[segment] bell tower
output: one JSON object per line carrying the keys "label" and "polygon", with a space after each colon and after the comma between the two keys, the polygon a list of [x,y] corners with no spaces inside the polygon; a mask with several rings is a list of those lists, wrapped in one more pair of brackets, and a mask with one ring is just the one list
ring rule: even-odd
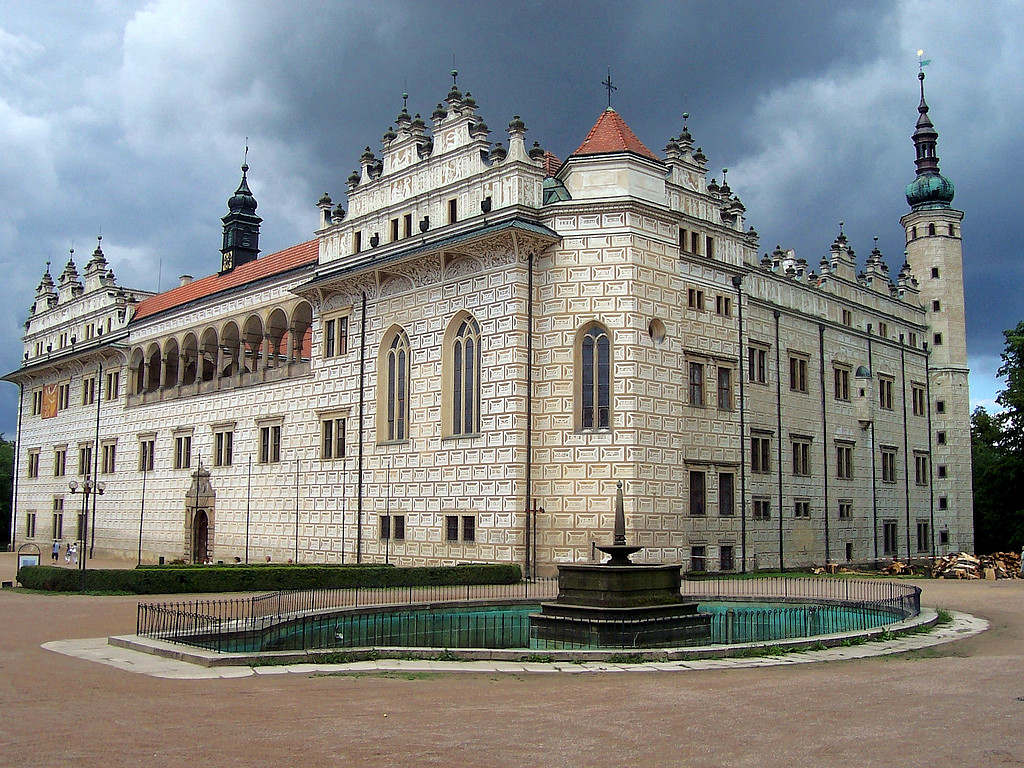
{"label": "bell tower", "polygon": [[953,183],[940,174],[936,149],[938,134],[930,118],[924,92],[924,69],[918,73],[921,96],[913,139],[916,151],[916,177],[906,188],[906,199],[912,210],[900,219],[906,234],[907,261],[918,282],[927,325],[929,417],[931,427],[930,446],[932,465],[934,541],[937,555],[953,551],[973,551],[973,504],[968,375],[961,226],[964,213],[951,207],[954,191]]}
{"label": "bell tower", "polygon": [[241,165],[242,177],[238,188],[228,202],[229,213],[221,219],[223,223],[222,262],[220,272],[225,273],[243,264],[256,259],[258,255],[259,230],[262,219],[256,215],[257,202],[247,184],[248,164]]}

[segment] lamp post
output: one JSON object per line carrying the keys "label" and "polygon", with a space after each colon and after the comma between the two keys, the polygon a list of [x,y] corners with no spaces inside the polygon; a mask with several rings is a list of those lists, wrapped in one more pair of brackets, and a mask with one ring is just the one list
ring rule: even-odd
{"label": "lamp post", "polygon": [[90,494],[94,494],[94,506],[96,496],[104,494],[105,484],[101,482],[94,482],[87,476],[80,487],[79,482],[73,480],[69,482],[68,486],[71,493],[75,494],[81,491],[83,498],[80,532],[81,536],[82,550],[80,554],[79,567],[81,574],[81,592],[85,592],[85,575],[87,554],[85,549],[88,538],[89,521],[88,516],[88,503]]}

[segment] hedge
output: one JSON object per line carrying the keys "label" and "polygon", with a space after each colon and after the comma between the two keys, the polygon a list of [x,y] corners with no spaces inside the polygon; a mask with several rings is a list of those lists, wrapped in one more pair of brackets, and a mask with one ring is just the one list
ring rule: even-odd
{"label": "hedge", "polygon": [[[355,565],[351,566],[301,565],[145,566],[129,570],[107,569],[86,569],[84,590],[92,592],[117,592],[143,594],[206,593],[290,590],[294,589],[485,584],[511,584],[521,581],[520,567],[515,564],[467,564],[454,566],[401,568],[384,565]],[[73,592],[81,590],[81,570],[41,565],[22,567],[16,577],[24,588],[58,592]]]}

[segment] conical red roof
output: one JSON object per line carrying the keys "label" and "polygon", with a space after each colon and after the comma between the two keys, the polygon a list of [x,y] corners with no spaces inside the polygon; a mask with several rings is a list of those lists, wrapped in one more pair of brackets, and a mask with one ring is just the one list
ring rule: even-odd
{"label": "conical red roof", "polygon": [[572,155],[586,155],[622,152],[631,152],[651,159],[658,160],[657,156],[641,142],[621,117],[609,106],[601,115],[590,131],[587,137]]}

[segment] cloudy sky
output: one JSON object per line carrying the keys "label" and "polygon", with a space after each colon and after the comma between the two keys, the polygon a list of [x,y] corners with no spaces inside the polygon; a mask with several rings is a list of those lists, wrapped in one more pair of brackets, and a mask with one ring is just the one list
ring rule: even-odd
{"label": "cloudy sky", "polygon": [[[1001,384],[995,377],[1005,330],[1024,318],[1018,211],[1024,156],[1018,149],[1023,114],[1024,6],[1017,2],[746,2],[596,2],[328,1],[190,0],[58,2],[6,0],[0,18],[0,268],[7,284],[0,310],[0,368],[8,372],[21,364],[23,324],[47,259],[59,275],[73,245],[81,269],[102,230],[104,250],[121,284],[144,289],[170,288],[180,274],[207,275],[220,268],[221,218],[237,182],[247,136],[251,183],[262,216],[261,245],[264,254],[310,238],[317,221],[316,199],[326,190],[338,201],[365,145],[376,148],[408,91],[410,111],[428,115],[450,88],[453,56],[461,89],[472,91],[496,141],[513,113],[522,115],[534,140],[563,158],[577,147],[606,104],[602,81],[609,66],[617,88],[613,104],[647,146],[659,152],[689,112],[689,127],[719,179],[723,166],[767,252],[779,243],[816,265],[834,239],[840,219],[861,259],[871,250],[875,236],[894,274],[902,263],[904,188],[914,177],[912,134],[918,100],[917,49],[925,49],[928,99],[937,129],[942,172],[956,184],[955,207],[967,212],[963,227],[972,400],[989,406]],[[12,436],[16,425],[17,387],[1,384],[0,431]]]}

